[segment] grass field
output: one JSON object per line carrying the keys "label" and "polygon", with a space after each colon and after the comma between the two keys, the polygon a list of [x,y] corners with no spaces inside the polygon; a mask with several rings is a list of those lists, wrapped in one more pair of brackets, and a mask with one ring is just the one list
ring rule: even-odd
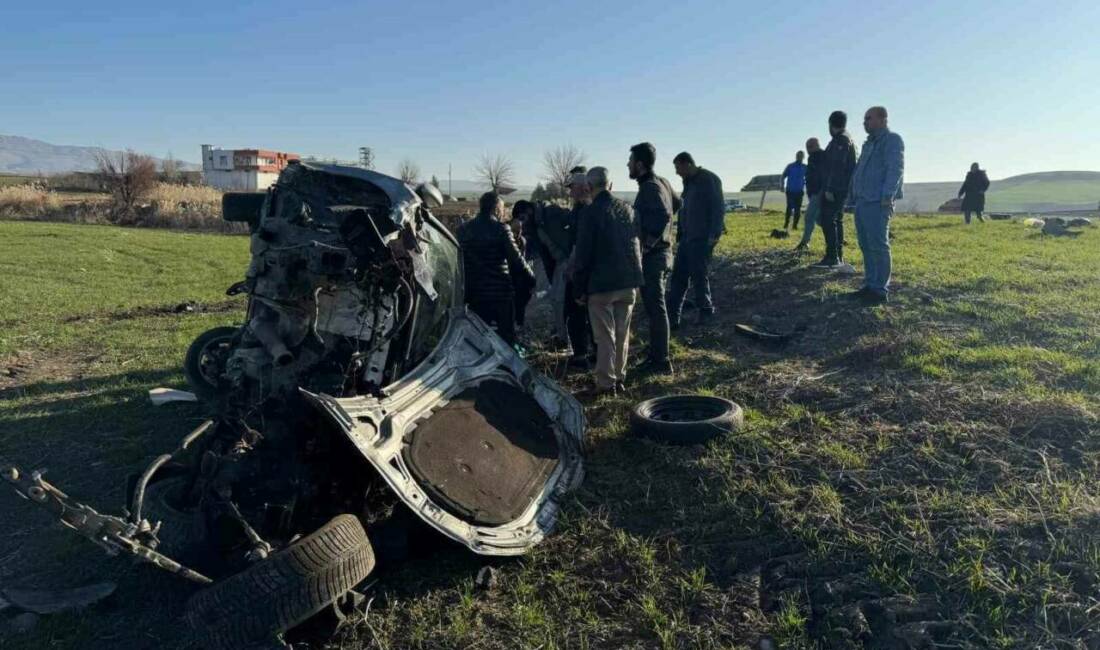
{"label": "grass field", "polygon": [[[838,297],[859,281],[807,268],[821,252],[801,258],[789,252],[795,242],[767,238],[780,216],[731,216],[713,270],[719,320],[705,328],[687,324],[674,342],[676,375],[632,384],[628,394],[589,404],[586,481],[568,505],[557,533],[526,558],[490,563],[454,549],[376,572],[369,618],[331,642],[333,648],[754,648],[766,636],[782,648],[1100,648],[1100,485],[1100,231],[1088,228],[1076,238],[1050,238],[1011,221],[964,226],[959,217],[900,217],[895,220],[895,292],[889,305],[863,309]],[[150,406],[144,393],[153,386],[183,384],[179,366],[187,343],[206,328],[239,320],[241,305],[222,295],[248,263],[246,238],[61,224],[0,222],[0,454],[29,467],[40,467],[72,494],[111,511],[121,504],[123,478],[177,441],[203,414],[197,405]],[[119,593],[90,611],[53,616],[23,635],[0,626],[0,648],[174,647],[184,637],[179,613],[190,588],[146,568],[107,558],[13,496],[0,493],[0,511],[11,524],[0,534],[0,585],[71,586],[105,578],[119,581]],[[745,429],[702,447],[670,448],[628,436],[628,407],[645,397],[688,391],[729,396],[747,409]],[[806,328],[788,347],[769,348],[733,334],[733,322]],[[473,575],[486,563],[499,569],[499,586],[488,592],[476,589]],[[561,359],[536,352],[532,361],[546,372],[561,377]]]}

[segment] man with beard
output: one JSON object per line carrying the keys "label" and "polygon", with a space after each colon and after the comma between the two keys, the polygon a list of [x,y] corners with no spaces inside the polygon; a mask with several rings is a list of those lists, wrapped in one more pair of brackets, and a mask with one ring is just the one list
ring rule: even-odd
{"label": "man with beard", "polygon": [[847,114],[840,110],[832,112],[828,119],[829,132],[832,137],[826,148],[823,163],[823,191],[820,214],[820,224],[826,243],[826,253],[822,260],[813,266],[820,268],[834,268],[843,262],[843,211],[848,194],[851,178],[856,165],[855,145],[846,130]]}
{"label": "man with beard", "polygon": [[631,147],[628,162],[629,177],[637,182],[639,188],[634,203],[635,217],[641,245],[644,282],[641,292],[642,300],[649,326],[649,342],[647,359],[636,368],[639,373],[667,374],[673,371],[669,356],[669,321],[666,300],[666,280],[671,267],[671,234],[672,216],[679,208],[680,200],[667,180],[653,173],[656,151],[652,144],[644,142]]}

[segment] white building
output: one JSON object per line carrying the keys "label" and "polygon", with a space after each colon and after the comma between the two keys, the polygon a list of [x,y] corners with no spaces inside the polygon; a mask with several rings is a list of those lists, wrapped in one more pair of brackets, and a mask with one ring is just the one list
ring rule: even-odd
{"label": "white building", "polygon": [[223,149],[204,144],[202,148],[203,179],[205,184],[222,190],[241,191],[264,191],[277,180],[278,175],[291,160],[299,160],[300,156],[296,154],[257,149]]}

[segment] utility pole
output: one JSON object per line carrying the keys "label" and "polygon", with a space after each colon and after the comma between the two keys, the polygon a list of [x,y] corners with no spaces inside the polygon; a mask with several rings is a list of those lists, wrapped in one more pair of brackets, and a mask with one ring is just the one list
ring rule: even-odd
{"label": "utility pole", "polygon": [[359,165],[365,169],[374,169],[374,157],[372,149],[369,147],[359,147]]}

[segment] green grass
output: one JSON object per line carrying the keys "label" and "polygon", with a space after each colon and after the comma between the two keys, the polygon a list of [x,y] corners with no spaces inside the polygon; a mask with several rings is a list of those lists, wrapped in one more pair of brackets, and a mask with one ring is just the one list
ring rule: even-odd
{"label": "green grass", "polygon": [[[958,217],[900,217],[895,220],[895,292],[890,305],[863,309],[839,298],[859,281],[806,268],[822,252],[800,259],[787,252],[795,242],[766,237],[781,216],[729,216],[729,234],[720,242],[713,283],[721,317],[709,328],[686,326],[674,343],[676,376],[635,383],[627,395],[589,404],[586,483],[569,501],[556,534],[524,558],[495,562],[500,584],[493,592],[478,591],[472,578],[485,561],[455,549],[378,571],[370,617],[331,642],[341,648],[748,648],[767,635],[781,648],[864,647],[901,634],[917,646],[921,629],[948,648],[1084,647],[1100,643],[1100,419],[1100,229],[1087,229],[1077,238],[1045,238],[1015,222],[964,225]],[[48,466],[61,486],[107,510],[120,503],[121,478],[169,446],[201,415],[195,406],[150,407],[143,394],[150,386],[180,384],[179,362],[188,340],[203,329],[240,318],[221,294],[247,264],[246,238],[1,221],[0,453],[30,466]],[[46,619],[32,634],[3,636],[3,647],[158,647],[182,637],[178,613],[187,592],[166,576],[100,557],[99,551],[51,526],[26,504],[8,498],[3,510],[20,528],[0,541],[0,579],[67,585],[112,577],[120,582],[119,606]],[[703,447],[673,448],[629,437],[626,416],[634,401],[685,390],[731,397],[746,409],[746,427]],[[807,328],[790,346],[770,349],[734,335],[731,324],[753,319],[766,326]],[[217,311],[176,314],[160,309],[188,301],[221,305]],[[556,374],[556,359],[536,353],[534,364]],[[571,376],[562,381],[576,389],[584,380]]]}
{"label": "green grass", "polygon": [[1060,180],[1039,178],[1037,179],[1023,179],[1008,185],[1002,184],[994,184],[987,197],[991,207],[1016,206],[1027,204],[1056,203],[1061,204],[1091,204],[1094,208],[1100,200],[1100,180]]}

